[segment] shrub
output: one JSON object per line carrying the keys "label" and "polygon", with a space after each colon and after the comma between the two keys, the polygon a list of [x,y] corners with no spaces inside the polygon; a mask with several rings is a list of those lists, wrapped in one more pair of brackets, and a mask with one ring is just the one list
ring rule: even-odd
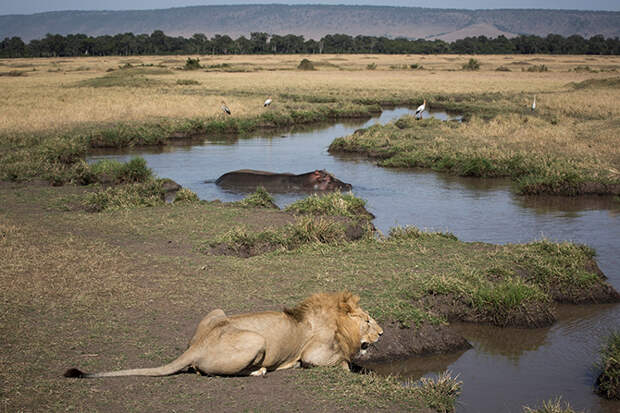
{"label": "shrub", "polygon": [[[527,72],[546,72],[548,71],[548,67],[546,65],[542,64],[540,65],[535,65],[527,68]],[[524,69],[521,70],[524,71]]]}
{"label": "shrub", "polygon": [[373,63],[368,64],[366,68],[368,69],[366,70],[375,70],[377,67],[376,63],[373,62]]}
{"label": "shrub", "polygon": [[477,59],[471,58],[470,58],[468,62],[468,63],[462,65],[462,69],[465,70],[469,70],[473,71],[481,69],[480,68],[480,63]]}
{"label": "shrub", "polygon": [[200,82],[196,80],[190,79],[177,79],[176,84],[179,85],[200,85]]}
{"label": "shrub", "polygon": [[192,59],[194,58],[188,57],[185,63],[184,70],[195,70],[200,69],[203,67],[200,63],[200,59],[198,58]]}
{"label": "shrub", "polygon": [[587,72],[596,73],[597,71],[592,69],[590,66],[586,65],[579,65],[572,69],[572,71],[577,72]]}
{"label": "shrub", "polygon": [[152,171],[147,166],[146,160],[141,157],[135,157],[128,162],[122,165],[119,171],[119,178],[120,182],[132,183],[133,182],[144,182],[152,177]]}
{"label": "shrub", "polygon": [[297,69],[302,70],[316,70],[314,64],[309,60],[305,58],[298,64]]}

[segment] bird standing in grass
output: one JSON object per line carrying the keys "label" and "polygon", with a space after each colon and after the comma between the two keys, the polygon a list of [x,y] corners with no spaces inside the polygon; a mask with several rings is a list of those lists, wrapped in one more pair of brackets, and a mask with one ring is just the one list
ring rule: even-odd
{"label": "bird standing in grass", "polygon": [[531,106],[531,111],[535,111],[536,107],[536,96],[534,96],[533,102]]}
{"label": "bird standing in grass", "polygon": [[231,111],[230,110],[224,101],[220,102],[222,103],[221,107],[222,111],[224,111],[227,115],[231,115]]}
{"label": "bird standing in grass", "polygon": [[426,101],[424,98],[424,101],[422,105],[421,105],[416,109],[415,116],[418,119],[422,119],[422,113],[425,111],[426,107]]}
{"label": "bird standing in grass", "polygon": [[270,95],[266,101],[265,99],[264,106],[265,107],[269,106],[272,102],[272,99]]}

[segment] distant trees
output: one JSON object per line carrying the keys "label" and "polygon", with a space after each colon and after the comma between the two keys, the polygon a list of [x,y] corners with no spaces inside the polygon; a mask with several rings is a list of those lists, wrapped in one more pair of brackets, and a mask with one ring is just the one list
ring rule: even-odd
{"label": "distant trees", "polygon": [[605,38],[600,34],[587,39],[577,35],[567,37],[551,34],[545,37],[530,35],[521,35],[510,39],[503,36],[488,38],[484,36],[469,37],[449,43],[441,40],[434,40],[378,37],[358,35],[354,37],[346,34],[329,34],[317,41],[297,35],[272,35],[262,32],[251,32],[249,38],[242,36],[235,40],[227,35],[216,35],[210,39],[198,32],[189,38],[167,36],[162,30],[156,30],[151,35],[127,33],[92,37],[82,34],[70,34],[65,36],[57,34],[47,34],[43,39],[33,40],[26,44],[18,37],[6,38],[0,42],[0,57],[6,58],[27,57],[51,57],[93,55],[97,56],[118,55],[188,54],[289,54],[340,53],[415,54],[437,54],[441,53],[464,54],[531,54],[535,53],[552,54],[591,54],[620,55],[620,42],[619,38]]}

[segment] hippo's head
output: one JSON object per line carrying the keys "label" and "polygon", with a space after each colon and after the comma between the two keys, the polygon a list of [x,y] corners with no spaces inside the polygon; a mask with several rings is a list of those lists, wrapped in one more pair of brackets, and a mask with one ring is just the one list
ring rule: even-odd
{"label": "hippo's head", "polygon": [[328,190],[326,191],[335,190],[351,190],[352,186],[339,180],[332,175],[328,172],[324,170],[315,170],[310,176],[310,180],[312,185],[315,190]]}

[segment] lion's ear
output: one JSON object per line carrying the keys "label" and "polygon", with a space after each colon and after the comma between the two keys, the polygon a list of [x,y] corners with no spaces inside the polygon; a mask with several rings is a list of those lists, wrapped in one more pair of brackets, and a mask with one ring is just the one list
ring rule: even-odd
{"label": "lion's ear", "polygon": [[341,298],[339,307],[343,312],[348,313],[352,312],[358,307],[358,303],[360,299],[359,296],[353,294],[347,291],[342,293],[341,294]]}

